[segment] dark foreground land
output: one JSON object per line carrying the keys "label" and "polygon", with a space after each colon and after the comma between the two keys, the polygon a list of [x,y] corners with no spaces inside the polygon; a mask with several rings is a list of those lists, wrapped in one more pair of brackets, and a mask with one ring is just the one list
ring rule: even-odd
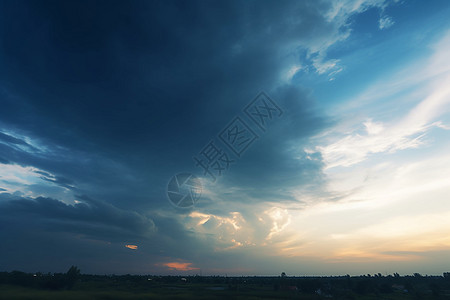
{"label": "dark foreground land", "polygon": [[359,276],[315,277],[294,277],[288,276],[266,277],[259,276],[251,277],[195,276],[139,276],[129,275],[117,276],[81,275],[78,269],[72,267],[66,274],[30,274],[16,271],[10,272],[0,272],[0,299],[141,299],[450,299],[450,276],[423,276],[417,273],[411,276],[401,276],[397,274],[385,276],[380,274]]}

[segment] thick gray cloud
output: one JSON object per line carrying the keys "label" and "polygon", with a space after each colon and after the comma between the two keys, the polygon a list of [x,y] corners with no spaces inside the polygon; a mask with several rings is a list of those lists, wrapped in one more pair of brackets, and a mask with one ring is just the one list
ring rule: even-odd
{"label": "thick gray cloud", "polygon": [[[168,178],[180,170],[193,169],[192,157],[260,90],[264,89],[284,104],[287,112],[279,125],[278,140],[273,143],[266,136],[260,143],[261,156],[269,163],[266,169],[272,169],[274,159],[283,161],[286,154],[272,148],[270,144],[282,146],[288,142],[292,133],[305,137],[323,126],[323,121],[310,108],[311,101],[301,92],[278,96],[275,91],[281,72],[296,56],[293,45],[315,43],[318,28],[328,35],[323,15],[324,4],[288,3],[281,5],[253,2],[192,3],[188,5],[179,2],[161,3],[134,2],[126,6],[107,3],[73,2],[68,3],[52,2],[44,3],[21,2],[15,5],[3,4],[9,13],[3,19],[2,47],[5,67],[0,76],[9,83],[4,85],[2,119],[10,128],[19,129],[25,134],[65,148],[70,154],[55,162],[51,152],[45,166],[27,152],[2,155],[7,161],[36,166],[75,183],[84,179],[107,194],[111,181],[121,182],[125,176],[112,176],[116,172],[133,172],[133,189],[139,189],[150,196],[145,201],[159,201]],[[134,170],[111,170],[110,160]],[[250,166],[256,170],[263,159],[252,154],[254,163]],[[154,183],[155,187],[148,190],[145,181]],[[109,201],[122,201],[113,195],[109,195]],[[81,193],[92,193],[89,189]],[[107,172],[97,174],[107,168]]]}

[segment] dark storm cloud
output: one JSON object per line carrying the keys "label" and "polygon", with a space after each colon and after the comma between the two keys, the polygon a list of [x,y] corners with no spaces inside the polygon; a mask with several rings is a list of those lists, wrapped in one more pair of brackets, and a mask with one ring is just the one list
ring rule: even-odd
{"label": "dark storm cloud", "polygon": [[86,235],[121,240],[132,237],[142,237],[153,233],[156,229],[152,220],[136,212],[120,209],[112,205],[105,202],[91,199],[85,196],[77,197],[84,202],[71,206],[57,200],[49,198],[39,197],[35,199],[29,199],[2,193],[0,197],[1,216],[0,220],[11,225],[19,223],[26,219],[34,221],[34,226],[44,228],[48,231],[65,232],[74,232]]}
{"label": "dark storm cloud", "polygon": [[[162,167],[161,161],[176,159],[185,151],[190,154],[209,136],[246,101],[261,89],[271,89],[280,72],[280,55],[287,55],[279,51],[295,38],[308,39],[315,20],[322,18],[316,9],[307,8],[307,4],[286,5],[226,2],[210,3],[194,2],[188,5],[182,2],[156,3],[136,2],[114,5],[107,2],[78,1],[74,2],[45,1],[4,4],[7,15],[3,17],[2,47],[4,68],[0,75],[11,93],[20,94],[20,99],[3,99],[9,107],[3,110],[2,119],[33,132],[38,135],[74,148],[101,151],[118,155],[131,152],[136,158],[125,158],[136,164],[147,162],[158,169]],[[20,111],[21,102],[26,102],[33,113],[24,116]],[[292,22],[285,16],[299,14],[298,22]],[[23,121],[30,116],[31,120]]]}
{"label": "dark storm cloud", "polygon": [[[10,201],[3,200],[0,221],[15,224],[23,223],[49,238],[46,231],[53,232],[67,244],[59,246],[72,253],[66,246],[76,243],[60,236],[64,233],[81,234],[98,239],[118,241],[127,237],[142,241],[150,252],[158,248],[172,258],[179,253],[178,241],[186,245],[185,257],[198,258],[215,249],[212,244],[207,247],[173,217],[164,217],[157,214],[150,218],[132,211],[147,211],[158,208],[171,209],[165,197],[165,188],[170,177],[180,171],[200,172],[192,159],[259,91],[264,90],[283,107],[284,113],[222,179],[224,184],[239,185],[251,196],[262,196],[259,201],[292,200],[283,190],[296,185],[320,184],[322,164],[306,159],[301,147],[306,139],[329,124],[314,107],[314,101],[308,92],[284,82],[282,73],[303,58],[337,30],[322,16],[328,5],[315,1],[277,2],[273,1],[221,2],[177,1],[0,1],[0,125],[6,129],[0,135],[0,162],[37,167],[37,174],[43,180],[89,197],[78,198],[84,202],[73,206],[48,198],[25,199],[18,196]],[[12,135],[7,132],[17,132],[46,147],[40,148]],[[159,229],[156,237],[143,237],[154,227],[152,218]],[[7,234],[9,239],[24,241],[21,232]],[[105,250],[91,245],[93,257]]]}
{"label": "dark storm cloud", "polygon": [[[3,54],[1,79],[4,84],[3,101],[6,107],[0,114],[5,123],[43,141],[65,146],[69,155],[56,163],[50,158],[43,164],[41,158],[31,157],[26,153],[16,154],[15,163],[36,166],[74,183],[86,181],[94,184],[97,198],[103,194],[116,203],[123,201],[114,193],[110,193],[111,182],[136,190],[136,196],[129,200],[130,204],[160,205],[167,180],[179,170],[197,171],[191,158],[260,90],[264,89],[284,105],[287,112],[278,125],[279,131],[272,134],[276,141],[267,136],[259,141],[258,153],[250,153],[237,172],[244,168],[241,178],[254,184],[255,173],[281,180],[293,174],[300,174],[298,170],[317,172],[320,166],[290,160],[290,154],[283,147],[296,135],[305,137],[323,126],[323,122],[307,105],[312,103],[302,91],[286,97],[286,92],[274,92],[282,70],[295,56],[290,48],[295,43],[312,41],[327,29],[320,12],[325,8],[315,3],[312,7],[306,2],[279,4],[268,2],[222,2],[218,3],[196,2],[144,2],[118,3],[82,1],[72,2],[29,2],[3,3],[4,10],[9,12],[2,20],[1,46]],[[134,180],[124,183],[125,176],[118,176],[118,172],[132,172],[123,168],[97,174],[103,170],[109,170],[108,159],[132,169]],[[275,176],[280,169],[283,175]]]}

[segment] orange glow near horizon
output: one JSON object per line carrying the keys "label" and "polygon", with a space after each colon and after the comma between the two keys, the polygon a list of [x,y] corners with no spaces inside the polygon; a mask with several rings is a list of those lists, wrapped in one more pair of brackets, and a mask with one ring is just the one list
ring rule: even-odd
{"label": "orange glow near horizon", "polygon": [[171,269],[177,270],[180,271],[184,271],[197,270],[200,268],[191,267],[192,263],[171,262],[170,262],[168,263],[164,263],[163,265]]}

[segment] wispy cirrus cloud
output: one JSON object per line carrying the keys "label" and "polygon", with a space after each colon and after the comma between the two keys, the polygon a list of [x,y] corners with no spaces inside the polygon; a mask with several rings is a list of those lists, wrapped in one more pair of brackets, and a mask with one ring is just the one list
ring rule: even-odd
{"label": "wispy cirrus cloud", "polygon": [[[401,112],[393,118],[382,121],[375,121],[371,118],[364,119],[356,118],[355,121],[361,123],[347,122],[345,127],[337,127],[339,131],[329,133],[327,142],[322,146],[318,146],[316,150],[321,153],[326,163],[326,169],[340,166],[348,167],[366,160],[370,155],[382,153],[394,153],[401,150],[416,148],[425,144],[424,140],[428,131],[436,127],[443,129],[447,128],[442,119],[450,110],[450,79],[448,58],[445,54],[450,43],[449,35],[447,33],[435,47],[435,52],[432,57],[423,62],[420,67],[424,72],[416,70],[404,78],[405,73],[401,71],[394,77],[390,79],[389,85],[397,86],[396,90],[391,90],[392,93],[399,93],[399,87],[406,91],[415,88],[419,78],[428,78],[428,82],[420,87],[422,92],[406,96],[424,97],[415,100],[417,103],[405,113]],[[370,90],[384,90],[383,85],[375,87],[371,87]],[[408,99],[407,103],[414,103],[413,99]],[[429,66],[440,66],[437,70]],[[403,98],[395,102],[406,102]],[[383,102],[382,98],[376,101]],[[392,95],[385,94],[384,97]],[[367,104],[370,110],[371,105]]]}
{"label": "wispy cirrus cloud", "polygon": [[379,20],[379,28],[380,30],[387,29],[394,25],[395,23],[395,21],[390,17],[386,15],[383,15]]}
{"label": "wispy cirrus cloud", "polygon": [[[341,64],[339,59],[326,57],[329,48],[348,39],[352,31],[350,19],[353,16],[364,12],[371,8],[375,8],[383,10],[390,4],[389,1],[383,0],[367,0],[363,1],[349,0],[344,1],[331,1],[329,7],[323,12],[323,16],[332,26],[330,29],[331,34],[325,39],[321,39],[320,37],[311,44],[308,49],[308,56],[312,58],[312,66],[318,74],[327,74],[330,80],[334,80],[336,74],[340,73],[344,68]],[[388,18],[383,21],[384,28],[387,28],[393,24],[393,20]]]}
{"label": "wispy cirrus cloud", "polygon": [[[295,73],[303,71],[308,72],[315,72],[319,75],[326,75],[330,80],[334,80],[336,75],[344,70],[344,66],[341,63],[340,59],[327,57],[330,48],[344,42],[351,36],[352,28],[351,18],[370,9],[376,9],[383,10],[393,3],[385,0],[365,0],[361,1],[353,0],[347,0],[345,1],[326,1],[316,7],[311,13],[320,19],[320,25],[313,29],[310,35],[303,37],[299,36],[298,41],[291,41],[289,49],[303,49],[306,53],[306,61],[299,61],[287,62],[290,66],[283,69],[283,79],[289,81]],[[386,16],[381,20],[383,28],[388,28],[393,24],[393,20]],[[298,26],[303,23],[299,21],[293,21],[289,18],[285,25]],[[297,66],[301,64],[301,69]]]}

